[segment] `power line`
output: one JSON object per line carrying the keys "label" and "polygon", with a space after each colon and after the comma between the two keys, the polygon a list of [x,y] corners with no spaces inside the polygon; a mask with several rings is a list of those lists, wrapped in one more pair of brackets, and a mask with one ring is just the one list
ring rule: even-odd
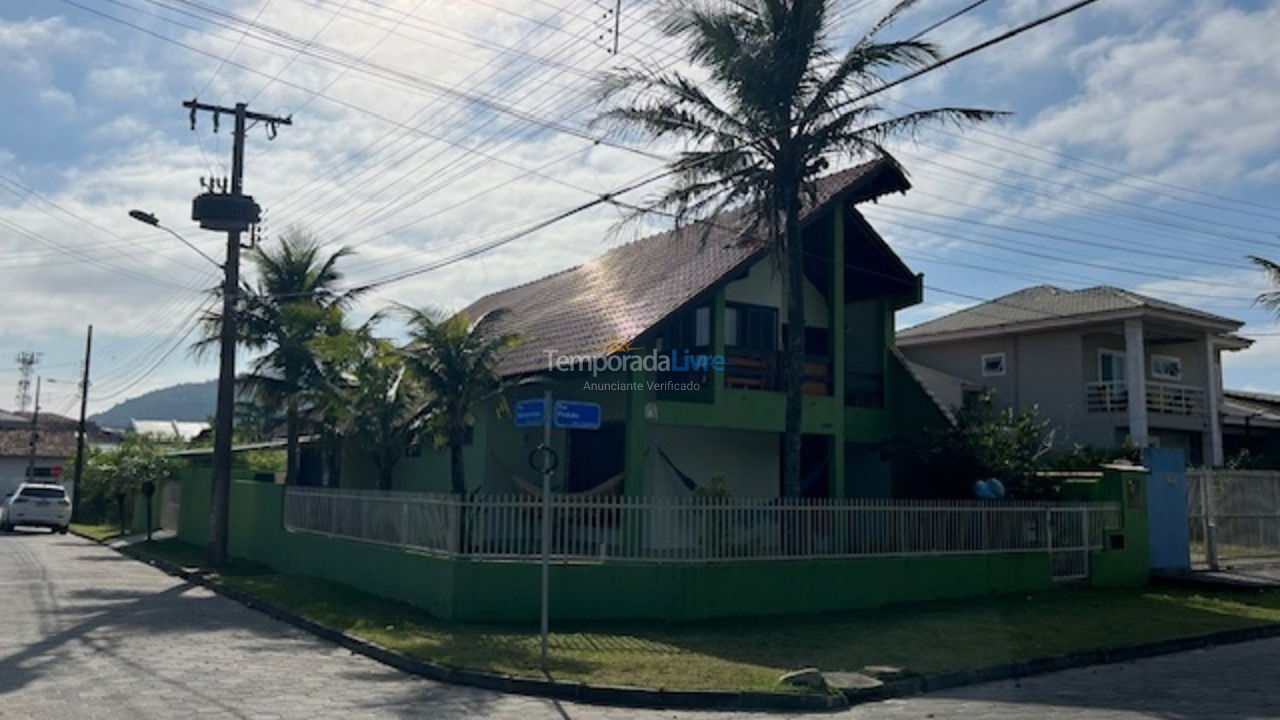
{"label": "power line", "polygon": [[[1146,176],[1121,170],[1098,162],[1067,153],[1045,146],[1027,142],[986,128],[977,127],[972,130],[978,134],[990,136],[1020,146],[1058,157],[1069,162],[1090,166],[1118,176],[1180,192],[1269,211],[1280,212],[1280,208],[1239,199],[1167,182]],[[1058,167],[1051,161],[1004,147],[976,140],[970,135],[963,135],[935,127],[935,132],[1002,152]],[[1183,202],[1203,204],[1166,194],[1112,178],[1065,166],[1069,171],[1112,182],[1134,189]],[[1217,204],[1205,204],[1206,206],[1268,219],[1280,219],[1280,216],[1226,208]],[[912,110],[919,110],[923,108],[899,99],[889,97],[888,101]]]}
{"label": "power line", "polygon": [[[617,143],[582,130],[536,117],[521,109],[509,106],[498,99],[457,89],[430,78],[400,70],[359,58],[338,48],[317,41],[308,46],[305,41],[289,33],[267,26],[257,26],[234,14],[209,7],[193,0],[173,0],[184,5],[196,8],[211,15],[224,17],[236,23],[246,23],[284,40],[259,39],[281,47],[289,47],[306,56],[386,80],[465,101],[553,131],[600,143],[642,156],[662,160],[666,159],[647,151]],[[199,17],[194,13],[177,8],[161,0],[143,0],[148,3],[182,14]],[[182,45],[202,54],[208,53],[168,38],[162,39]],[[145,28],[134,26],[157,37],[164,37]],[[62,0],[83,9],[89,9],[71,0]],[[205,20],[226,27],[226,22]],[[106,16],[110,19],[127,22],[113,16]],[[110,0],[113,4],[124,5],[117,0]],[[228,60],[228,64],[244,66]],[[255,74],[267,75],[262,70]],[[89,10],[101,15],[107,14]]]}
{"label": "power line", "polygon": [[917,32],[907,39],[911,41],[917,40],[923,36],[953,21],[985,4],[989,0],[976,0],[965,7],[952,13],[949,15]]}
{"label": "power line", "polygon": [[[528,228],[483,244],[465,252],[406,271],[398,273],[361,285],[360,289],[371,289],[419,275],[489,251],[606,202],[616,202],[616,197],[673,174],[674,170],[668,170],[649,178],[636,182],[559,213]],[[873,95],[889,87],[903,83],[1009,39],[1090,4],[1098,0],[1084,0],[977,44],[949,57],[912,72],[890,83],[865,92],[855,100]],[[70,4],[74,0],[62,0]]]}
{"label": "power line", "polygon": [[1031,21],[1015,27],[1001,34],[947,57],[868,90],[846,102],[845,105],[866,99],[909,81],[1012,38],[1059,18],[1068,15],[1093,4],[1099,0],[1079,0],[1079,1]]}
{"label": "power line", "polygon": [[[197,97],[203,94],[226,64],[228,59],[238,51],[242,44],[247,34],[247,26],[240,35],[232,49],[223,57],[211,73],[199,90],[196,91],[193,96]],[[257,21],[271,4],[273,0],[264,0],[254,17],[254,22]]]}

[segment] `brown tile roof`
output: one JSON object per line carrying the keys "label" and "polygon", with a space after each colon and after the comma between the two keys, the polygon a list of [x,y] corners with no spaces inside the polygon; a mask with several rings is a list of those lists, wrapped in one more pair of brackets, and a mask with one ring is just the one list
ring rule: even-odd
{"label": "brown tile roof", "polygon": [[1049,285],[1041,285],[1024,289],[899,331],[898,338],[907,339],[945,333],[1003,327],[1013,330],[1020,324],[1054,319],[1084,317],[1096,314],[1123,310],[1148,309],[1165,311],[1216,324],[1243,325],[1239,321],[1111,286],[1100,286],[1076,290],[1068,290]]}
{"label": "brown tile roof", "polygon": [[[39,420],[39,439],[37,445],[37,458],[72,458],[76,448],[77,420],[58,415],[41,413]],[[0,422],[0,457],[27,457],[29,452],[30,430],[30,413],[4,413],[5,422]],[[87,423],[87,441],[92,444],[111,440],[96,424]]]}
{"label": "brown tile roof", "polygon": [[[735,269],[764,250],[758,242],[738,242],[738,235],[724,228],[736,225],[736,213],[729,212],[712,219],[709,233],[700,225],[661,233],[613,248],[588,262],[529,283],[487,295],[463,310],[473,319],[501,307],[511,312],[502,324],[504,331],[519,332],[525,340],[501,359],[497,370],[504,376],[547,370],[547,351],[572,356],[599,355],[593,346],[612,337],[630,341],[686,304]],[[803,217],[808,221],[838,201],[861,202],[893,192],[904,192],[911,186],[899,168],[889,161],[876,160],[819,178],[817,197],[804,208]]]}

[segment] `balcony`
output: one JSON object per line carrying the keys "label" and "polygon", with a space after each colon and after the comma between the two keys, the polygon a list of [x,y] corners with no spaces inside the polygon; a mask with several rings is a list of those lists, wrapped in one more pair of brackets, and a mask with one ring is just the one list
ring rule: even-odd
{"label": "balcony", "polygon": [[[1184,416],[1202,414],[1206,412],[1206,401],[1204,389],[1196,386],[1158,382],[1147,382],[1146,387],[1148,412]],[[1086,382],[1086,409],[1090,412],[1128,412],[1128,398],[1127,383],[1123,381]]]}
{"label": "balcony", "polygon": [[[765,352],[730,349],[726,351],[725,382],[726,387],[762,390],[782,390],[781,380],[783,357],[782,352]],[[806,395],[831,395],[831,376],[830,361],[827,357],[805,356],[802,389]]]}

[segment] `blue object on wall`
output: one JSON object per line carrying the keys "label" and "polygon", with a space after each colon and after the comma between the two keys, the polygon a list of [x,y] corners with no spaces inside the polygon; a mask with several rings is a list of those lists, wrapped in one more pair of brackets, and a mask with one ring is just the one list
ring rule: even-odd
{"label": "blue object on wall", "polygon": [[973,488],[975,497],[982,500],[989,500],[1000,499],[1004,497],[1006,492],[1002,483],[996,478],[975,481]]}
{"label": "blue object on wall", "polygon": [[1150,471],[1147,487],[1150,549],[1150,565],[1152,570],[1190,570],[1186,464],[1184,451],[1176,448],[1149,448],[1143,451],[1144,462]]}

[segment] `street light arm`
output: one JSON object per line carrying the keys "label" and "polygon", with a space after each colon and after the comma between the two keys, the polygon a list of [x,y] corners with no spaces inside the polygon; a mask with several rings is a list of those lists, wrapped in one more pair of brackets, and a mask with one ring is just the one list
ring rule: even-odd
{"label": "street light arm", "polygon": [[223,265],[214,259],[188,240],[170,228],[161,224],[155,215],[141,210],[134,209],[129,211],[129,216],[138,221],[165,231],[176,238],[185,245],[218,268],[222,269]]}

